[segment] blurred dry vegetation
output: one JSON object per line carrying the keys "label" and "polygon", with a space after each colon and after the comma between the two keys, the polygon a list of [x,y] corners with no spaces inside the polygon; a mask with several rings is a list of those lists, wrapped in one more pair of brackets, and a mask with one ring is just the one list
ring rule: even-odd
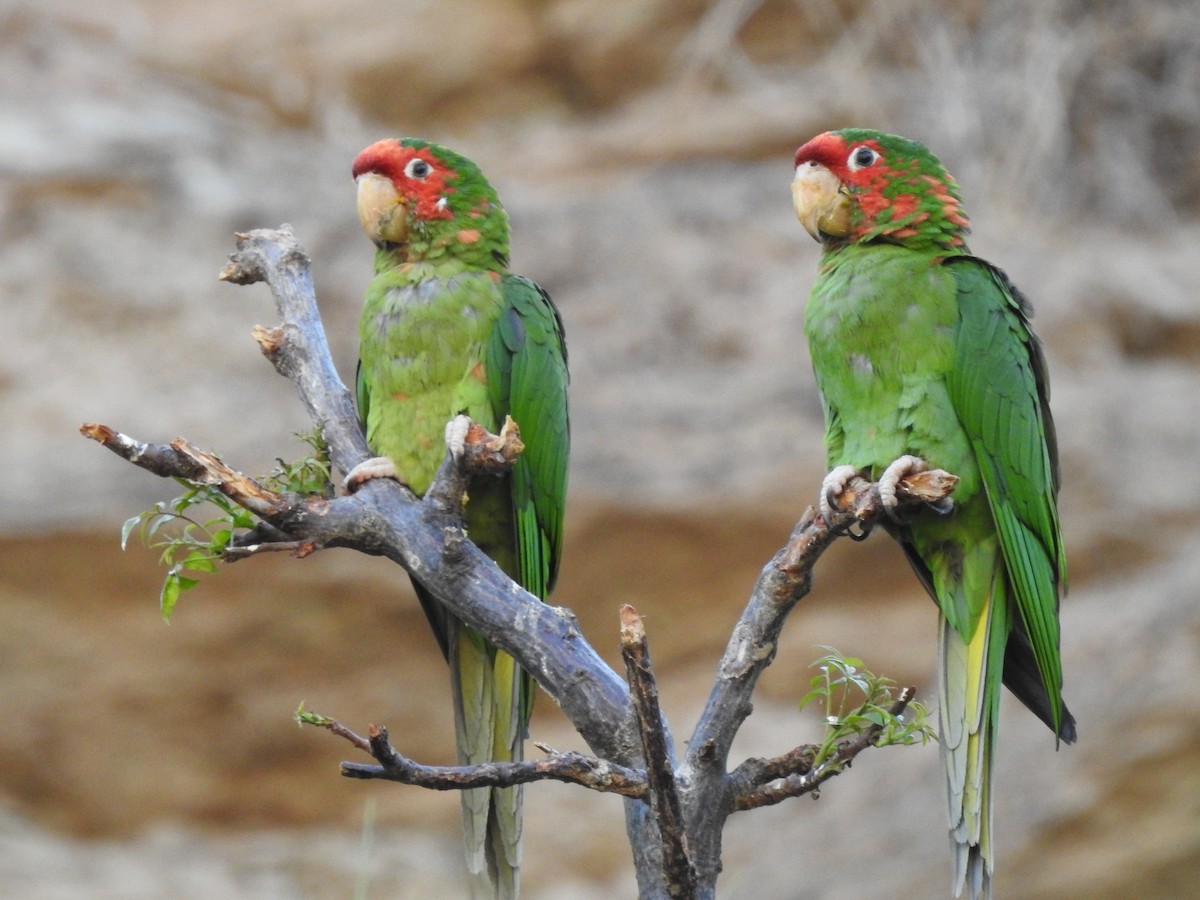
{"label": "blurred dry vegetation", "polygon": [[[477,160],[498,186],[514,221],[514,263],[558,299],[571,340],[574,440],[566,560],[557,601],[576,610],[591,641],[612,659],[618,604],[631,601],[645,614],[675,736],[686,736],[729,628],[759,569],[812,498],[823,469],[820,417],[800,328],[818,252],[792,219],[787,188],[793,148],[820,130],[854,124],[901,132],[930,144],[960,179],[975,226],[972,249],[1004,266],[1034,301],[1049,356],[1065,474],[1062,503],[1073,582],[1063,610],[1067,696],[1080,722],[1081,743],[1056,754],[1049,734],[1013,703],[1005,706],[998,779],[999,891],[1009,898],[1183,896],[1200,880],[1200,481],[1190,475],[1200,444],[1200,306],[1195,285],[1200,212],[1200,19],[1194,1],[662,0],[444,0],[437,2],[0,0],[0,405],[7,476],[0,487],[0,893],[16,897],[343,897],[365,882],[371,896],[449,896],[458,884],[457,800],[406,788],[348,783],[336,774],[347,747],[288,721],[298,702],[357,726],[386,721],[400,747],[427,761],[447,761],[452,746],[443,666],[398,569],[339,551],[232,565],[185,597],[169,628],[156,617],[158,571],[151,553],[116,549],[119,522],[173,491],[75,436],[77,424],[94,419],[150,441],[183,434],[252,473],[301,451],[291,434],[308,427],[289,387],[261,359],[247,331],[273,314],[265,291],[215,283],[235,230],[291,222],[312,255],[326,324],[343,374],[353,371],[356,312],[371,262],[353,215],[349,161],[381,135],[417,134],[452,144]],[[873,753],[822,797],[734,818],[726,839],[725,897],[944,897],[949,883],[940,766],[930,748]],[[888,542],[879,537],[823,559],[815,593],[795,614],[738,749],[771,755],[817,735],[818,723],[794,709],[821,643],[864,657],[871,667],[933,695],[934,613]],[[526,895],[553,898],[631,896],[619,801],[554,784],[527,791]],[[533,737],[564,748],[579,744],[549,701],[539,704]]]}

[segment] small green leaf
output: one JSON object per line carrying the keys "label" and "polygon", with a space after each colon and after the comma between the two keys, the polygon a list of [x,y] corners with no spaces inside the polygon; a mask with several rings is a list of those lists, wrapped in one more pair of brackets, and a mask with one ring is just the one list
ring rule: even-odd
{"label": "small green leaf", "polygon": [[304,707],[303,701],[296,712],[295,717],[297,724],[302,726],[306,724],[321,727],[328,727],[332,724],[334,720],[328,717],[308,711]]}
{"label": "small green leaf", "polygon": [[810,702],[815,699],[825,696],[825,692],[818,690],[813,690],[806,694],[799,702],[799,708],[802,709]]}
{"label": "small green leaf", "polygon": [[183,563],[185,570],[193,572],[215,573],[218,569],[214,560],[205,550],[196,549],[189,553],[184,559]]}
{"label": "small green leaf", "polygon": [[177,518],[174,514],[159,512],[146,518],[144,522],[141,536],[144,543],[149,543],[150,539],[154,537],[157,532],[162,525]]}
{"label": "small green leaf", "polygon": [[181,588],[178,574],[170,571],[164,580],[160,596],[160,611],[163,619],[169,622],[174,608],[177,602]]}
{"label": "small green leaf", "polygon": [[233,515],[233,523],[235,528],[250,529],[256,526],[255,519],[251,513],[243,509],[237,509]]}
{"label": "small green leaf", "polygon": [[121,530],[120,545],[123,552],[126,548],[129,536],[142,520],[142,514],[128,518],[124,523]]}

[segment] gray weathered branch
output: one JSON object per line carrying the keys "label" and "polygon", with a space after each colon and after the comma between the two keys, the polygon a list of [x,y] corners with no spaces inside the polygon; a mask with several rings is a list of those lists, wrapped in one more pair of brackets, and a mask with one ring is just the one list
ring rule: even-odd
{"label": "gray weathered branch", "polygon": [[279,230],[261,229],[236,235],[237,249],[219,275],[220,279],[237,285],[247,285],[265,281],[270,287],[281,323],[271,328],[257,326],[254,335],[263,353],[279,372],[294,384],[311,419],[321,427],[334,464],[345,474],[370,455],[363,432],[359,425],[351,394],[336,371],[316,302],[309,257],[297,241],[289,225],[284,224]]}
{"label": "gray weathered branch", "polygon": [[[874,742],[865,735],[839,746],[833,768],[807,769],[803,747],[774,760],[750,760],[728,773],[729,747],[751,709],[751,697],[760,676],[773,659],[784,619],[810,589],[812,568],[820,554],[839,536],[866,532],[885,516],[877,485],[853,479],[827,522],[809,507],[784,546],[764,568],[718,666],[715,682],[682,764],[676,762],[666,722],[658,709],[647,655],[637,656],[637,634],[628,635],[640,688],[636,704],[626,684],[585,641],[571,612],[544,603],[520,588],[466,538],[461,519],[461,499],[471,465],[504,465],[505,440],[486,435],[459,459],[448,453],[423,500],[387,478],[368,480],[353,495],[331,498],[281,494],[234,470],[212,454],[180,439],[167,444],[143,443],[104,425],[88,424],[80,430],[129,461],[156,474],[210,485],[260,517],[260,524],[233,542],[243,555],[277,544],[302,555],[322,547],[348,547],[394,560],[458,616],[511,655],[551,694],[599,760],[577,756],[469,769],[418,766],[392,750],[382,729],[365,740],[343,728],[340,733],[376,757],[379,767],[347,765],[355,777],[388,778],[443,789],[560,777],[596,789],[608,772],[618,772],[626,804],[627,831],[642,897],[714,896],[725,819],[736,810],[768,805],[810,790]],[[254,329],[255,339],[277,370],[292,381],[313,421],[320,425],[334,466],[346,473],[370,455],[348,391],[336,373],[317,310],[307,256],[287,227],[238,235],[238,248],[220,277],[237,284],[269,283],[282,324]],[[901,481],[896,494],[901,507],[938,502],[953,490],[954,477],[934,469]]]}
{"label": "gray weathered branch", "polygon": [[621,653],[625,662],[643,747],[649,793],[648,800],[662,847],[663,872],[668,894],[673,897],[693,897],[696,891],[696,871],[689,854],[686,825],[674,770],[674,754],[660,706],[656,680],[653,675],[644,624],[634,607],[626,603],[620,610]]}
{"label": "gray weathered branch", "polygon": [[645,798],[647,791],[646,780],[639,771],[572,751],[560,752],[538,745],[546,754],[544,758],[510,762],[495,762],[471,766],[429,766],[419,764],[403,755],[391,745],[386,728],[370,725],[365,739],[333,719],[306,712],[299,717],[302,722],[323,727],[344,738],[377,761],[376,765],[342,762],[342,774],[348,777],[369,780],[386,780],[436,790],[461,790],[479,787],[504,787],[544,780],[554,780],[574,784],[603,793],[613,793],[636,799]]}

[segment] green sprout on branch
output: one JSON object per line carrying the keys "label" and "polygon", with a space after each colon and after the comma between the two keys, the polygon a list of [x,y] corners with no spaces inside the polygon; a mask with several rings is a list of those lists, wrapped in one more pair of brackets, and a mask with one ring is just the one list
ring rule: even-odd
{"label": "green sprout on branch", "polygon": [[876,675],[865,668],[862,659],[845,656],[834,648],[822,645],[828,653],[813,662],[819,673],[811,679],[811,689],[800,701],[801,709],[813,701],[820,701],[824,709],[825,730],[812,764],[814,769],[826,763],[839,770],[845,764],[835,758],[839,743],[872,728],[880,729],[874,742],[876,746],[922,743],[935,739],[926,708],[916,701],[910,701],[902,713],[894,714],[890,708],[897,694],[894,680]]}
{"label": "green sprout on branch", "polygon": [[[171,500],[160,502],[127,520],[121,529],[121,545],[124,550],[135,531],[139,541],[148,548],[161,551],[160,563],[168,568],[160,593],[160,610],[164,619],[169,620],[181,593],[196,586],[201,574],[217,572],[217,562],[230,559],[229,551],[238,534],[255,528],[259,521],[258,517],[237,504],[213,486],[175,478],[185,491]],[[258,479],[265,487],[276,492],[333,497],[333,490],[328,452],[320,429],[296,436],[310,448],[299,460],[288,462],[278,458],[276,468],[268,475]]]}

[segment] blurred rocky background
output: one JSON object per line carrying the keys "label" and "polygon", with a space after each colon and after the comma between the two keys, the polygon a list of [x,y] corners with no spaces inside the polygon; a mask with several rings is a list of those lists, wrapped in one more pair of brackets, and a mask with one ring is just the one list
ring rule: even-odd
{"label": "blurred rocky background", "polygon": [[[1068,0],[668,0],[616,3],[605,0],[288,0],[1,0],[0,18],[0,413],[5,473],[0,492],[0,896],[30,898],[441,897],[460,892],[457,798],[337,776],[348,745],[290,721],[299,702],[354,726],[387,722],[398,746],[426,762],[450,761],[451,727],[443,666],[399,569],[343,551],[231,565],[184,597],[169,627],[156,612],[161,571],[150,551],[117,549],[121,521],[176,491],[77,436],[79,423],[98,420],[147,441],[185,435],[252,473],[299,454],[305,419],[289,385],[262,360],[248,329],[274,320],[268,291],[216,282],[235,231],[290,222],[311,254],[325,320],[343,375],[352,374],[357,311],[372,259],[355,220],[349,162],[377,137],[416,134],[451,144],[477,160],[497,185],[514,221],[514,264],[557,297],[570,336],[574,437],[566,560],[557,601],[578,611],[589,639],[614,662],[618,604],[632,601],[645,615],[674,734],[687,737],[728,633],[758,572],[814,495],[823,469],[820,414],[800,328],[819,250],[793,221],[788,186],[793,148],[818,131],[854,124],[899,132],[930,144],[959,178],[975,225],[972,249],[1004,266],[1035,302],[1051,368],[1065,476],[1062,508],[1073,582],[1062,609],[1067,696],[1080,722],[1080,744],[1055,753],[1049,732],[1007,698],[999,750],[998,893],[1023,898],[1183,897],[1200,881],[1200,440],[1200,309],[1195,290],[1200,229],[1200,20],[1193,0],[1079,3]],[[821,795],[730,820],[721,895],[731,898],[945,897],[950,883],[940,766],[934,746],[871,752]],[[776,754],[819,734],[816,712],[796,710],[820,644],[832,644],[933,699],[935,610],[883,537],[827,554],[813,595],[796,611],[736,752]],[[531,899],[632,896],[620,801],[546,783],[527,789],[525,886]],[[533,737],[562,748],[582,746],[551,702],[539,703]]]}

